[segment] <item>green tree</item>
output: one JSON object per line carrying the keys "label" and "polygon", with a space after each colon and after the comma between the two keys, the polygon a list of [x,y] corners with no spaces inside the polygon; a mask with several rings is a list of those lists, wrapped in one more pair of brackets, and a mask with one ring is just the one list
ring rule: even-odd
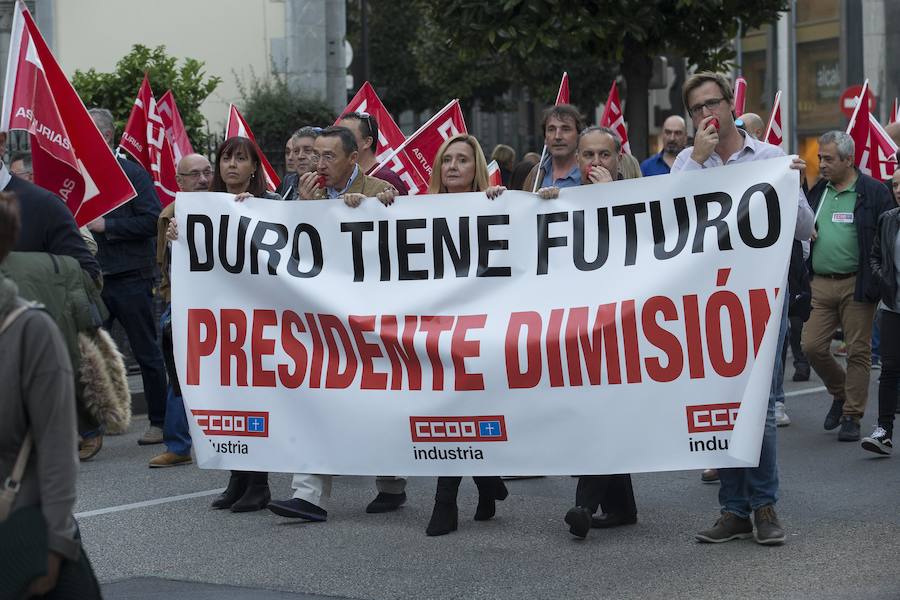
{"label": "green tree", "polygon": [[440,107],[450,99],[417,75],[417,64],[414,52],[417,40],[416,33],[422,25],[423,13],[419,6],[410,2],[397,2],[393,0],[368,0],[366,13],[369,33],[368,52],[363,48],[361,26],[361,3],[357,0],[351,0],[347,7],[347,38],[355,52],[351,71],[354,75],[354,88],[359,89],[365,81],[363,63],[367,53],[369,68],[369,80],[388,109],[397,119],[400,113],[409,110],[417,112]]}
{"label": "green tree", "polygon": [[276,167],[284,167],[284,144],[294,131],[305,125],[325,127],[334,123],[336,116],[322,99],[292,90],[283,76],[276,74],[261,78],[252,73],[247,82],[237,78],[238,89],[243,101],[238,106],[266,157]]}
{"label": "green tree", "polygon": [[[739,19],[745,28],[753,28],[772,21],[788,7],[788,0],[586,0],[576,3],[559,0],[499,0],[495,2],[476,0],[446,0],[438,5],[420,0],[437,29],[444,32],[448,43],[447,51],[463,58],[473,55],[517,56],[506,64],[517,69],[513,76],[529,82],[534,74],[533,66],[555,55],[580,57],[579,65],[618,64],[627,84],[626,118],[628,122],[632,149],[639,157],[647,153],[649,84],[654,56],[671,53],[684,56],[690,64],[703,68],[722,69],[735,55],[729,43],[738,32]],[[577,90],[577,79],[573,77],[573,86]]]}
{"label": "green tree", "polygon": [[177,58],[166,55],[165,46],[159,46],[152,49],[139,44],[133,46],[131,51],[118,61],[113,72],[101,73],[92,68],[87,71],[76,71],[72,79],[73,86],[87,107],[105,107],[112,112],[116,120],[117,131],[122,131],[130,113],[145,73],[148,77],[155,96],[159,97],[167,90],[171,90],[175,98],[186,129],[193,145],[198,148],[205,147],[207,140],[205,120],[198,108],[221,82],[221,78],[216,76],[207,77],[203,62],[186,57],[179,68]]}

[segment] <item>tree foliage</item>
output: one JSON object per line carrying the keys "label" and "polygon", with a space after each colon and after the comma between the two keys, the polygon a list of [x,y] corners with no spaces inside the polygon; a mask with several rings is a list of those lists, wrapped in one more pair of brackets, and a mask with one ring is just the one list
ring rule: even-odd
{"label": "tree foliage", "polygon": [[130,113],[145,73],[148,77],[155,96],[159,98],[167,90],[172,90],[187,131],[193,145],[198,148],[205,146],[207,136],[204,117],[199,109],[204,100],[212,93],[222,80],[216,76],[207,77],[204,63],[192,58],[185,58],[179,68],[177,58],[168,56],[164,45],[152,49],[136,43],[129,53],[118,61],[113,72],[101,73],[92,68],[87,71],[76,71],[72,79],[73,86],[87,107],[105,107],[112,112],[116,120],[117,131],[122,131]]}
{"label": "tree foliage", "polygon": [[[745,28],[752,28],[774,20],[788,5],[788,0],[587,0],[575,3],[558,0],[499,0],[495,2],[476,0],[446,0],[438,4],[419,0],[437,29],[445,33],[447,52],[464,61],[473,56],[494,54],[511,69],[513,77],[528,81],[535,79],[535,66],[562,58],[601,69],[603,64],[616,64],[628,83],[629,126],[634,133],[632,147],[646,148],[647,126],[647,86],[654,56],[671,53],[684,56],[690,64],[703,68],[723,69],[735,55],[729,43],[738,32],[739,18]],[[573,87],[578,90],[579,80],[573,76]]]}
{"label": "tree foliage", "polygon": [[322,99],[293,91],[283,76],[276,74],[261,78],[252,73],[247,82],[237,78],[239,92],[243,100],[238,106],[261,148],[271,163],[276,166],[283,166],[283,151],[286,140],[300,127],[308,125],[324,127],[331,125],[335,120],[336,116]]}

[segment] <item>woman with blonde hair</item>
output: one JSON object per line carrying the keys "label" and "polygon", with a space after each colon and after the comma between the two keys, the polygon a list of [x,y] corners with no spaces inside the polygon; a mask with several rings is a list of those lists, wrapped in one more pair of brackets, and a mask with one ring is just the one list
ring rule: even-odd
{"label": "woman with blonde hair", "polygon": [[[490,186],[484,154],[476,138],[467,134],[458,134],[445,141],[436,154],[428,190],[429,194],[483,191],[491,199],[495,199],[507,189],[502,186]],[[458,515],[457,496],[462,477],[438,477],[434,509],[426,531],[427,536],[444,535],[457,529]],[[479,498],[474,520],[488,520],[495,515],[495,501],[506,499],[508,492],[500,477],[473,477],[479,493]]]}
{"label": "woman with blonde hair", "polygon": [[485,191],[490,199],[496,198],[507,189],[503,186],[490,186],[486,159],[477,138],[468,134],[457,134],[444,141],[436,155],[427,194]]}

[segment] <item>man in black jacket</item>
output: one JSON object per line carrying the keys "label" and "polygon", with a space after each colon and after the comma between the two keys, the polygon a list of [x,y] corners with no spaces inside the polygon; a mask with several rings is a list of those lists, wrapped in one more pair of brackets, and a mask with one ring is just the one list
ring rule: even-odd
{"label": "man in black jacket", "polygon": [[[887,187],[854,168],[854,142],[847,133],[832,130],[819,138],[819,162],[823,178],[809,191],[810,205],[816,213],[816,227],[810,255],[812,279],[812,312],[803,330],[802,345],[812,367],[821,377],[834,400],[823,425],[827,431],[840,427],[839,441],[857,441],[861,438],[859,420],[863,416],[867,402],[871,361],[871,333],[876,304],[880,298],[879,283],[873,275],[869,262],[878,217],[894,205]],[[830,354],[830,345],[833,333],[840,325],[849,351],[846,371]]]}
{"label": "man in black jacket", "polygon": [[[150,425],[138,443],[142,445],[162,443],[166,403],[166,375],[164,361],[158,344],[153,305],[153,290],[156,266],[156,247],[157,221],[161,208],[151,178],[141,166],[127,160],[118,160],[137,193],[135,198],[87,225],[95,237],[99,246],[98,258],[102,268],[104,281],[103,297],[111,316],[106,325],[107,329],[111,327],[113,320],[118,320],[124,328],[136,360],[140,366]],[[108,143],[112,146],[114,134],[114,123],[111,113],[105,109],[93,108],[89,112]]]}
{"label": "man in black jacket", "polygon": [[[45,189],[10,173],[7,166],[0,161],[0,190],[15,193],[19,201],[20,210],[21,230],[13,251],[26,252],[43,252],[75,258],[86,272],[99,284],[101,270],[99,264],[89,250],[77,227],[73,216],[62,199]],[[5,153],[7,132],[0,132],[0,155]]]}

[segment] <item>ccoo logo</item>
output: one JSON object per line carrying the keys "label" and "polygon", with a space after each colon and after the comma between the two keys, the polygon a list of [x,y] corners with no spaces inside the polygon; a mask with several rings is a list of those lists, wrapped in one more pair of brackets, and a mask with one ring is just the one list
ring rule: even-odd
{"label": "ccoo logo", "polygon": [[507,434],[504,415],[494,415],[490,416],[409,416],[412,442],[498,442],[507,441]]}
{"label": "ccoo logo", "polygon": [[740,403],[723,403],[719,404],[686,406],[687,420],[688,433],[697,433],[732,430],[739,411]]}
{"label": "ccoo logo", "polygon": [[268,425],[269,412],[258,412],[215,410],[191,410],[198,425],[206,435],[219,436],[269,437]]}

